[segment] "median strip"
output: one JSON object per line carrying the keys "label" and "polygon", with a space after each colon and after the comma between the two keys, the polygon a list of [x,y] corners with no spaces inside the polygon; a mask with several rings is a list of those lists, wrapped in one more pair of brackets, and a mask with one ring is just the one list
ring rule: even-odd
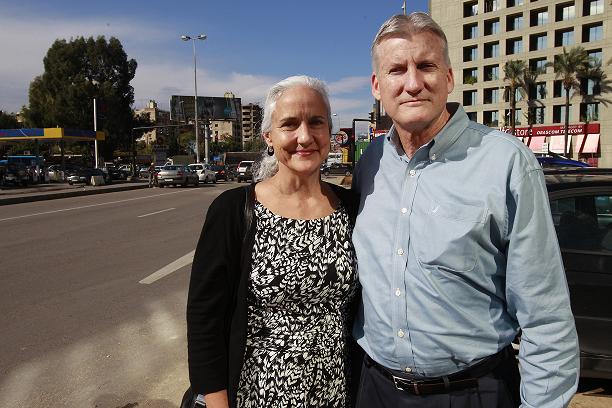
{"label": "median strip", "polygon": [[150,275],[143,279],[138,282],[141,284],[150,284],[155,282],[174,272],[179,269],[192,263],[194,258],[195,250],[194,250],[169,264]]}

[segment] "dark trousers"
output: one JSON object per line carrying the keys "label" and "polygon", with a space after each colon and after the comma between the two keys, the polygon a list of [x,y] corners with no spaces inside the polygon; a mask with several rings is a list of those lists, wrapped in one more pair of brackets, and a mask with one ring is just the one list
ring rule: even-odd
{"label": "dark trousers", "polygon": [[426,408],[515,408],[520,406],[520,379],[517,361],[511,353],[487,374],[478,378],[478,387],[449,392],[444,394],[414,395],[396,388],[394,383],[380,372],[378,368],[366,362],[370,359],[365,356],[362,366],[360,382],[357,397],[356,408],[409,408],[413,407]]}

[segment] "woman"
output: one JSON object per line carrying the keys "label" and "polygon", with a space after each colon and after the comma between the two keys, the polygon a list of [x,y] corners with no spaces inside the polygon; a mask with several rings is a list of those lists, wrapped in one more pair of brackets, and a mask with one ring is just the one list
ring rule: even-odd
{"label": "woman", "polygon": [[355,258],[351,240],[354,201],[349,191],[320,181],[320,166],[329,153],[332,120],[325,84],[314,78],[299,76],[285,79],[272,87],[267,96],[262,124],[262,134],[268,148],[256,174],[259,182],[254,185],[224,192],[210,206],[194,258],[187,309],[189,366],[191,384],[194,391],[204,395],[208,407],[343,407],[347,405],[347,366],[346,362],[349,306],[357,285]]}

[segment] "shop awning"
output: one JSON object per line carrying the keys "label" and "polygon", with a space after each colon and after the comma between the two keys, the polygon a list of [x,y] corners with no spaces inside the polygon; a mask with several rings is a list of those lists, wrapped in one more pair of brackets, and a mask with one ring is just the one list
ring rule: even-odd
{"label": "shop awning", "polygon": [[527,137],[523,138],[523,143],[525,143],[533,152],[540,153],[542,152],[542,148],[544,141],[545,143],[545,138],[544,136],[538,137]]}
{"label": "shop awning", "polygon": [[24,141],[45,140],[58,141],[62,140],[69,141],[84,141],[105,140],[105,132],[89,130],[85,130],[62,128],[28,128],[26,129],[0,129],[0,142],[5,141]]}
{"label": "shop awning", "polygon": [[599,145],[600,134],[588,134],[585,139],[585,135],[578,135],[576,143],[579,153],[597,153]]}

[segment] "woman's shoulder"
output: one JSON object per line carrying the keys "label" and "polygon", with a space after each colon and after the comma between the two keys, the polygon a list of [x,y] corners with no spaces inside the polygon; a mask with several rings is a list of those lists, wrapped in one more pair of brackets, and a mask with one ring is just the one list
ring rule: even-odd
{"label": "woman's shoulder", "polygon": [[239,187],[230,189],[223,192],[213,200],[209,210],[216,211],[224,212],[229,211],[233,211],[237,209],[242,209],[244,206],[246,195],[251,187],[250,185],[246,185]]}

